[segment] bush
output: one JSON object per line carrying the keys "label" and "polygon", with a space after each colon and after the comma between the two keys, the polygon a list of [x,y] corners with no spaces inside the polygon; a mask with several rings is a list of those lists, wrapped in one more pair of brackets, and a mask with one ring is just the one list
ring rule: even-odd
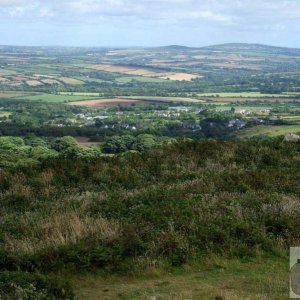
{"label": "bush", "polygon": [[28,273],[22,272],[0,272],[0,299],[17,299],[40,300],[51,300],[56,299],[60,300],[65,299],[74,299],[74,295],[68,283],[60,279],[55,278],[39,274]]}

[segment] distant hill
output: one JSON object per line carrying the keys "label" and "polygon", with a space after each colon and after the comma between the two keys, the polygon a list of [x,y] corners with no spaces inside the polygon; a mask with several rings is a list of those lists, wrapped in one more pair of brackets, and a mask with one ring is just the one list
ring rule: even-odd
{"label": "distant hill", "polygon": [[272,46],[260,44],[235,43],[228,43],[226,44],[213,45],[211,46],[203,47],[199,48],[203,50],[216,51],[228,52],[239,53],[254,52],[261,53],[276,54],[295,55],[299,55],[300,53],[300,49],[294,48],[282,47]]}
{"label": "distant hill", "polygon": [[165,46],[154,48],[157,49],[161,49],[171,51],[187,51],[193,49],[198,49],[196,48],[186,46],[178,45],[167,45],[169,46]]}

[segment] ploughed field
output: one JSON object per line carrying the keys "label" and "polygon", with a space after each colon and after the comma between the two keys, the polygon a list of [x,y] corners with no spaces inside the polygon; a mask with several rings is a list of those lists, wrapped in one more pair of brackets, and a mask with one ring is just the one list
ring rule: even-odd
{"label": "ploughed field", "polygon": [[89,100],[83,101],[69,102],[68,105],[78,106],[91,107],[106,107],[118,105],[130,105],[135,104],[141,102],[137,100],[126,99],[120,98],[116,98],[114,99],[103,99]]}

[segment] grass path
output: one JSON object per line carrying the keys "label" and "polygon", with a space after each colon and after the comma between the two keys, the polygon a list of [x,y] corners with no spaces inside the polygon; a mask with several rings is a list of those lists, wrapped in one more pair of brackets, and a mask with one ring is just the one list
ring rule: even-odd
{"label": "grass path", "polygon": [[206,262],[197,267],[186,267],[185,269],[173,270],[169,273],[156,271],[138,276],[111,276],[105,277],[98,275],[83,275],[75,277],[72,280],[78,299],[93,300],[99,299],[103,300],[118,299],[122,300],[141,299],[151,299],[150,296],[156,296],[156,300],[163,299],[181,300],[198,299],[218,299],[217,296],[221,299],[227,299],[231,300],[240,299],[268,299],[279,300],[288,299],[288,287],[289,281],[288,264],[287,260],[281,259],[271,259],[248,262],[243,262],[236,260],[229,261],[222,259],[214,258],[210,262]]}

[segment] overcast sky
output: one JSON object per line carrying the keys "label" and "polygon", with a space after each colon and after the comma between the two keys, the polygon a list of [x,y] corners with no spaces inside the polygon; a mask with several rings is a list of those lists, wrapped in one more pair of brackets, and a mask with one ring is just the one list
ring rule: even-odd
{"label": "overcast sky", "polygon": [[300,47],[300,0],[0,0],[0,44],[11,45],[58,45],[81,46],[154,46],[171,45],[203,46],[222,43],[235,42],[257,43],[295,47]]}

